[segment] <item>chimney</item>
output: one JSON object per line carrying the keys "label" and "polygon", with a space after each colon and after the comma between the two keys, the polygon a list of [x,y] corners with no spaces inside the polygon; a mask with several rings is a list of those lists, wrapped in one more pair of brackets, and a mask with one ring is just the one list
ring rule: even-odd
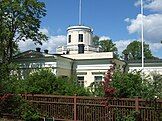
{"label": "chimney", "polygon": [[40,52],[41,48],[37,47],[36,50],[38,52]]}
{"label": "chimney", "polygon": [[48,54],[48,50],[46,48],[44,51],[45,54]]}

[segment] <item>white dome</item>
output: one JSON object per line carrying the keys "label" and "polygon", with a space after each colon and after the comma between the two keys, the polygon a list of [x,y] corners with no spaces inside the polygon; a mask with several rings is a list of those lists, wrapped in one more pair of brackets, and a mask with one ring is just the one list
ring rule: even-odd
{"label": "white dome", "polygon": [[67,31],[72,30],[76,30],[74,29],[81,30],[88,30],[89,32],[93,32],[93,31],[90,27],[84,26],[71,26],[67,28]]}

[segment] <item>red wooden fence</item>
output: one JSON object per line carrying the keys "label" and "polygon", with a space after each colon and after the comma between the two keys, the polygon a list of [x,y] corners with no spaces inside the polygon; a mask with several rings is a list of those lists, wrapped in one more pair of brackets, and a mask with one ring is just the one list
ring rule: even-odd
{"label": "red wooden fence", "polygon": [[41,112],[42,116],[53,117],[57,120],[68,121],[115,121],[120,118],[122,117],[122,118],[130,116],[135,116],[136,120],[143,121],[158,121],[162,120],[160,118],[162,114],[162,100],[153,100],[149,101],[138,98],[132,99],[127,98],[117,99],[111,99],[90,97],[70,96],[66,96],[46,95],[33,95],[29,94],[27,95],[22,95],[22,97],[28,101],[36,108]]}

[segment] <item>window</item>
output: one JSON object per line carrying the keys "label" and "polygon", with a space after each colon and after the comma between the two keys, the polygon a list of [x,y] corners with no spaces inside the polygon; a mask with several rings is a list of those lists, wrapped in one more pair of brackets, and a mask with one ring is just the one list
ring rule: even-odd
{"label": "window", "polygon": [[79,34],[79,42],[83,42],[83,34]]}
{"label": "window", "polygon": [[102,81],[102,76],[94,76],[94,81],[97,85],[98,84]]}
{"label": "window", "polygon": [[78,76],[77,79],[78,79],[78,83],[79,85],[84,87],[84,76]]}
{"label": "window", "polygon": [[71,43],[71,35],[69,35],[68,38],[68,42]]}

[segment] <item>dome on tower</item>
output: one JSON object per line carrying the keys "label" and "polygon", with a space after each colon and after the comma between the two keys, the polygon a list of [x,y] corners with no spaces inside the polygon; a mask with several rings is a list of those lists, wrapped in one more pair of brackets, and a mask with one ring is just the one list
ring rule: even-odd
{"label": "dome on tower", "polygon": [[66,46],[58,47],[57,49],[57,53],[62,54],[74,54],[85,53],[89,53],[98,52],[99,50],[99,48],[93,46],[93,40],[92,42],[93,36],[93,29],[89,27],[85,26],[78,25],[80,26],[71,26],[67,28],[67,44]]}
{"label": "dome on tower", "polygon": [[87,30],[88,31],[93,32],[93,31],[90,27],[84,26],[71,26],[67,28],[67,31],[75,29]]}

